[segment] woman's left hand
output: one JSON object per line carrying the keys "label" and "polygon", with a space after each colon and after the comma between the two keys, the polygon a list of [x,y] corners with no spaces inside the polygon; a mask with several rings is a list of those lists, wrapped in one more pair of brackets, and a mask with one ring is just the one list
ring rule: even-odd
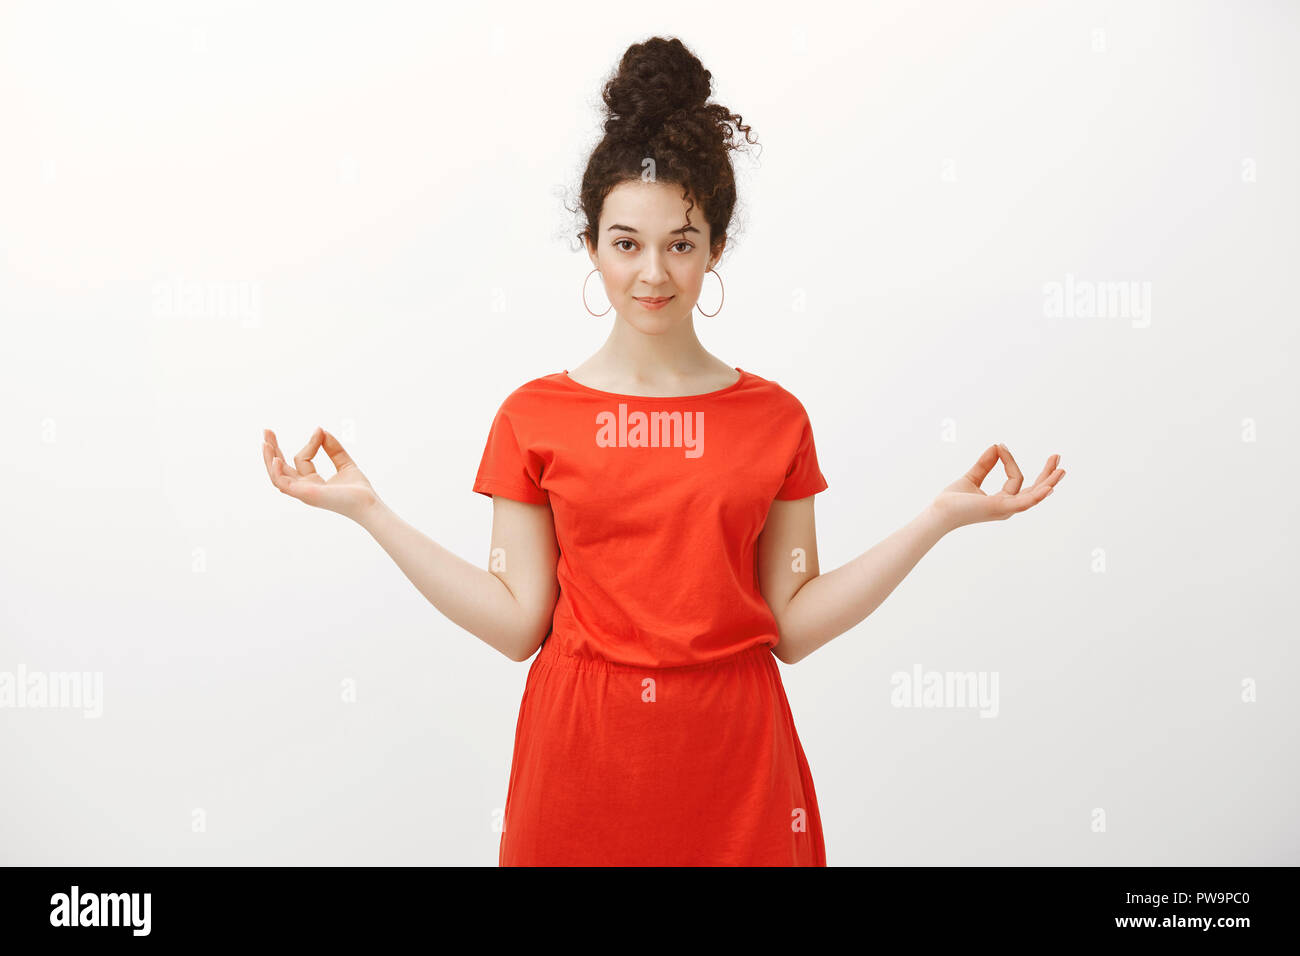
{"label": "woman's left hand", "polygon": [[[1003,445],[997,444],[986,450],[966,474],[941,492],[930,505],[948,530],[974,523],[1002,520],[1036,505],[1049,495],[1066,472],[1056,467],[1061,456],[1053,454],[1032,486],[1021,491],[1023,476],[1009,450]],[[1000,492],[990,495],[981,490],[980,486],[1000,458],[1008,478]]]}

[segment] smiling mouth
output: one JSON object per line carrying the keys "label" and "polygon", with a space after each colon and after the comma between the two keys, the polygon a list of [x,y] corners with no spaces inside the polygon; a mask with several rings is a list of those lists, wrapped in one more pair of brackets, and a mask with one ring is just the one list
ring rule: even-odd
{"label": "smiling mouth", "polygon": [[660,304],[667,301],[673,297],[671,295],[666,297],[636,297],[638,301],[648,304]]}

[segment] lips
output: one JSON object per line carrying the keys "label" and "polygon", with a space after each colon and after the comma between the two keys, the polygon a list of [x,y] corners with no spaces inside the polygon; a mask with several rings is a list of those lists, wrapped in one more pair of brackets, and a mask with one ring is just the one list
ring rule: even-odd
{"label": "lips", "polygon": [[668,296],[666,297],[636,297],[638,301],[648,305],[657,305],[662,304],[668,301],[673,297]]}

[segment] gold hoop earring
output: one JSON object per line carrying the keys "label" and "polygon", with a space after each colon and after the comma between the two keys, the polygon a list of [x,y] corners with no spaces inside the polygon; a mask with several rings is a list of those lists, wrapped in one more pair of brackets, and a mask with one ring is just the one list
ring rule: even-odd
{"label": "gold hoop earring", "polygon": [[[712,272],[718,279],[720,286],[720,290],[722,294],[722,301],[720,302],[719,309],[712,313],[706,313],[701,309],[699,310],[702,315],[709,317],[716,316],[721,310],[725,301],[725,288],[722,283],[720,275],[711,268],[707,272]],[[696,307],[698,310],[698,301]]]}
{"label": "gold hoop earring", "polygon": [[582,292],[582,299],[584,307],[590,314],[596,317],[601,317],[609,312],[612,307],[612,303],[604,312],[598,314],[591,311],[585,300],[585,290],[591,275],[597,273],[599,269],[593,269],[584,280]]}

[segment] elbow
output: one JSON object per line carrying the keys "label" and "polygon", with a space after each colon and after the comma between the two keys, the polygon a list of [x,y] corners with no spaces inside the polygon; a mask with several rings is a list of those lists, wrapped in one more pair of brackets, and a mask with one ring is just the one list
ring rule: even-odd
{"label": "elbow", "polygon": [[498,642],[494,641],[487,641],[490,645],[512,662],[519,663],[528,660],[536,649],[536,645],[527,638],[513,635]]}
{"label": "elbow", "polygon": [[522,663],[528,660],[536,650],[536,646],[526,645],[512,645],[509,650],[503,651],[510,660],[516,663]]}
{"label": "elbow", "polygon": [[513,661],[521,663],[531,660],[550,633],[549,622],[545,633],[530,632],[520,641],[515,641],[512,652],[507,652],[507,656]]}
{"label": "elbow", "polygon": [[786,665],[791,666],[802,660],[804,655],[796,652],[782,641],[775,647],[773,652],[777,659]]}
{"label": "elbow", "polygon": [[553,631],[554,617],[554,610],[558,597],[558,589],[552,591],[549,599],[543,607],[530,610],[515,620],[517,636],[512,643],[516,653],[508,654],[512,660],[522,663],[531,659]]}
{"label": "elbow", "polygon": [[772,651],[775,657],[783,664],[792,665],[802,659],[803,655],[798,652],[795,646],[791,641],[788,634],[778,621],[777,631],[778,640]]}

